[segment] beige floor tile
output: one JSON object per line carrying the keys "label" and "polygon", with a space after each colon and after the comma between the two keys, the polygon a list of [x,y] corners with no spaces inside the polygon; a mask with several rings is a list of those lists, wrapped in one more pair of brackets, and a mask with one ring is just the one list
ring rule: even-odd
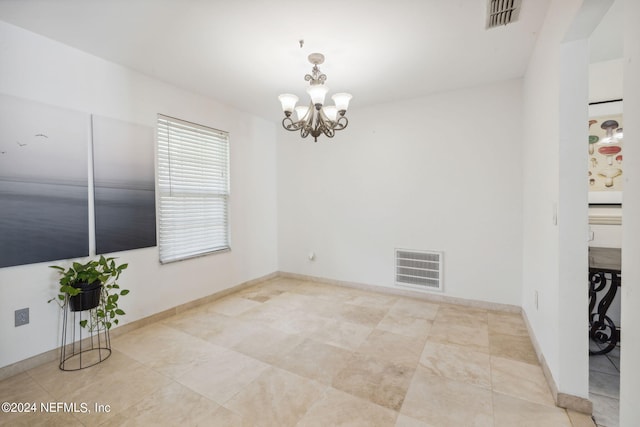
{"label": "beige floor tile", "polygon": [[335,376],[333,383],[333,387],[396,411],[401,408],[415,368],[360,354],[354,354],[351,360],[342,371]]}
{"label": "beige floor tile", "polygon": [[276,366],[302,376],[328,385],[332,383],[334,376],[345,367],[346,364],[350,361],[352,353],[342,348],[319,342],[310,339],[306,339],[288,352],[274,363]]}
{"label": "beige floor tile", "polygon": [[274,301],[270,301],[247,311],[238,316],[238,319],[255,322],[270,326],[275,322],[279,321],[283,318],[289,317],[297,308],[290,305],[282,305]]}
{"label": "beige floor tile", "polygon": [[[220,314],[213,311],[215,305],[209,305],[202,311],[198,311],[188,312],[163,321],[163,324],[192,336],[200,338],[214,344],[226,347],[230,347],[238,342],[253,330],[255,323],[250,321],[244,320],[239,317],[232,317]],[[249,309],[244,312],[252,310]]]}
{"label": "beige floor tile", "polygon": [[471,327],[486,325],[488,324],[488,311],[486,310],[473,307],[462,306],[447,304],[441,304],[437,313],[435,321],[438,322],[442,322],[453,325]]}
{"label": "beige floor tile", "polygon": [[310,409],[297,425],[297,427],[337,427],[342,426],[391,427],[395,425],[396,418],[398,414],[396,412],[362,399],[332,388],[329,388],[325,393],[324,398],[320,400],[314,405]]}
{"label": "beige floor tile", "polygon": [[436,320],[433,324],[426,342],[437,342],[443,344],[460,346],[473,351],[489,353],[489,341],[488,326],[479,324],[474,326],[464,326],[457,324],[452,324]]}
{"label": "beige floor tile", "polygon": [[570,410],[566,410],[571,423],[572,427],[596,427],[596,426],[591,415],[589,415],[577,412]]}
{"label": "beige floor tile", "polygon": [[407,316],[397,312],[393,312],[390,310],[384,318],[380,321],[376,327],[376,329],[382,330],[418,339],[423,339],[427,337],[430,332],[432,325],[432,321],[421,318]]}
{"label": "beige floor tile", "polygon": [[489,311],[488,316],[489,331],[493,333],[502,334],[522,336],[529,337],[528,331],[522,315],[519,313],[510,313],[493,311]]}
{"label": "beige floor tile", "polygon": [[403,414],[399,414],[396,421],[395,427],[430,427],[427,423],[420,421],[416,419]]}
{"label": "beige floor tile", "polygon": [[[0,382],[0,399],[4,399],[1,401],[17,402],[45,401],[50,398],[49,393],[36,382],[27,372],[23,372]],[[54,368],[59,371],[56,363],[48,363],[46,366]]]}
{"label": "beige floor tile", "polygon": [[392,362],[403,364],[409,366],[416,366],[421,355],[424,345],[424,340],[381,330],[375,329],[357,349],[358,353],[383,359]]}
{"label": "beige floor tile", "polygon": [[374,328],[354,323],[332,319],[326,319],[321,326],[314,331],[310,331],[308,337],[321,342],[343,348],[349,350],[355,350],[364,342]]}
{"label": "beige floor tile", "polygon": [[196,335],[209,342],[226,348],[231,348],[244,340],[248,337],[253,336],[257,330],[263,330],[263,325],[257,322],[241,320],[237,320],[229,323],[226,326],[220,329],[205,331],[200,332]]}
{"label": "beige floor tile", "polygon": [[356,294],[350,297],[346,302],[357,305],[374,308],[390,309],[399,298],[395,296],[371,293],[363,293],[359,294]]}
{"label": "beige floor tile", "polygon": [[524,362],[492,356],[491,359],[491,374],[493,390],[500,393],[513,396],[518,398],[536,403],[555,407],[555,403],[548,386],[541,368]]}
{"label": "beige floor tile", "polygon": [[[69,425],[71,426],[82,425],[71,413],[48,413],[43,411],[42,404],[47,405],[48,402],[55,402],[56,400],[39,385],[29,374],[24,372],[0,382],[0,403],[8,402],[12,405],[6,413],[4,410],[0,414],[0,425],[5,426],[62,426]],[[49,364],[60,372],[56,364]]]}
{"label": "beige floor tile", "polygon": [[528,336],[521,336],[502,334],[492,332],[489,334],[490,350],[491,355],[521,361],[535,365],[539,364],[535,350]]}
{"label": "beige floor tile", "polygon": [[238,292],[236,295],[238,297],[261,303],[266,302],[280,295],[288,290],[287,288],[280,288],[276,286],[269,286],[265,284],[261,286],[257,285],[243,290]]}
{"label": "beige floor tile", "polygon": [[102,425],[106,427],[148,426],[178,426],[188,419],[190,425],[210,425],[209,421],[221,406],[195,392],[177,383],[172,383],[150,394],[134,405],[130,407],[125,411],[111,417]]}
{"label": "beige floor tile", "polygon": [[109,412],[97,412],[74,414],[78,419],[86,425],[98,425],[121,413],[126,413],[130,407],[136,404],[151,394],[171,383],[169,378],[139,363],[132,363],[131,365],[103,371],[92,380],[87,381],[81,385],[76,384],[77,388],[69,393],[57,398],[61,401],[72,402],[86,402],[89,408],[95,408],[97,404],[109,408]]}
{"label": "beige floor tile", "polygon": [[112,348],[116,348],[118,351],[143,362],[153,358],[152,354],[161,351],[167,347],[167,343],[179,343],[183,341],[188,342],[198,338],[192,335],[171,326],[173,324],[180,324],[183,320],[182,314],[168,319],[168,324],[163,323],[163,321],[140,328],[119,336],[111,340]]}
{"label": "beige floor tile", "polygon": [[[46,412],[38,408],[37,412],[7,413],[3,413],[0,417],[0,426],[21,427],[68,427],[83,427],[84,425],[81,421],[74,417],[73,413],[57,412]],[[35,402],[39,406],[41,402]]]}
{"label": "beige floor tile", "polygon": [[420,366],[427,372],[432,375],[440,376],[460,382],[476,385],[485,388],[491,388],[491,370],[490,357],[488,354],[467,349],[459,346],[449,345],[429,341],[424,347],[420,360]]}
{"label": "beige floor tile", "polygon": [[179,378],[196,366],[208,363],[216,355],[224,351],[223,347],[213,344],[203,339],[162,324],[158,324],[133,331],[113,341],[113,347],[147,366],[172,378]]}
{"label": "beige floor tile", "polygon": [[118,369],[120,359],[126,359],[128,362],[137,364],[138,362],[117,352],[112,350],[112,355],[100,364],[83,370],[66,372],[60,370],[58,361],[47,363],[39,366],[28,371],[23,375],[28,375],[54,399],[65,396],[77,388],[78,384],[82,384],[87,382],[94,378],[100,378],[100,371],[106,367]]}
{"label": "beige floor tile", "polygon": [[292,290],[292,292],[305,295],[316,297],[323,300],[327,300],[337,302],[345,302],[355,295],[363,295],[361,291],[345,287],[309,281],[305,281],[299,286]]}
{"label": "beige floor tile", "polygon": [[307,295],[294,292],[285,292],[277,298],[265,303],[266,307],[275,306],[279,306],[289,311],[300,311],[300,310],[320,316],[327,316],[337,312],[339,304],[334,301],[319,298],[315,296]]}
{"label": "beige floor tile", "polygon": [[[86,369],[75,371],[63,371],[59,369],[57,361],[45,364],[32,369],[27,372],[29,376],[52,396],[56,400],[62,401],[82,387],[88,384],[102,383],[109,384],[115,378],[114,373],[127,372],[134,372],[137,368],[147,372],[148,367],[116,349],[112,349],[111,356],[99,364]],[[156,372],[153,372],[152,378],[156,378]]]}
{"label": "beige floor tile", "polygon": [[235,296],[230,296],[211,303],[211,311],[228,316],[237,316],[253,308],[261,306],[262,303],[247,299]]}
{"label": "beige floor tile", "polygon": [[254,423],[238,414],[222,406],[205,422],[200,425],[205,426],[213,426],[236,427],[255,427]]}
{"label": "beige floor tile", "polygon": [[386,308],[377,308],[347,303],[338,305],[334,317],[337,319],[370,327],[375,327],[386,315],[388,311]]}
{"label": "beige floor tile", "polygon": [[515,426],[524,427],[571,427],[571,423],[565,410],[554,406],[541,405],[494,392],[493,397],[494,407],[495,427],[511,427]]}
{"label": "beige floor tile", "polygon": [[309,336],[319,331],[324,331],[329,323],[334,322],[332,319],[324,318],[301,309],[297,309],[287,312],[287,314],[276,319],[270,323],[270,326],[283,332],[293,334],[299,334],[305,336]]}
{"label": "beige floor tile", "polygon": [[292,334],[286,333],[268,326],[259,326],[251,333],[246,336],[240,341],[232,346],[231,349],[266,363],[272,364],[285,355],[306,338],[297,334]]}
{"label": "beige floor tile", "polygon": [[228,409],[238,414],[253,425],[270,427],[275,426],[281,427],[294,426],[306,413],[313,404],[323,396],[326,386],[275,367],[271,367],[224,405]]}
{"label": "beige floor tile", "polygon": [[278,277],[257,284],[254,286],[255,288],[271,290],[285,291],[289,291],[294,289],[301,285],[303,281],[299,279],[283,277]]}
{"label": "beige floor tile", "polygon": [[450,380],[443,377],[430,375],[424,368],[418,367],[412,381],[400,413],[423,422],[428,426],[482,426],[493,427],[492,391],[465,383]]}
{"label": "beige floor tile", "polygon": [[395,314],[402,315],[415,318],[419,318],[427,320],[435,320],[439,308],[439,304],[410,298],[399,298],[390,309],[391,312]]}
{"label": "beige floor tile", "polygon": [[207,363],[198,365],[175,380],[181,384],[222,405],[268,369],[269,365],[257,360],[234,351],[225,349],[211,358]]}

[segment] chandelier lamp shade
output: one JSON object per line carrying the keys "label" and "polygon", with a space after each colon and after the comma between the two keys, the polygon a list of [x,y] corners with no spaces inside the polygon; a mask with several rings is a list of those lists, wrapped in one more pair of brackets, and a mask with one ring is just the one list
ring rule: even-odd
{"label": "chandelier lamp shade", "polygon": [[[345,93],[336,93],[331,98],[335,105],[325,105],[325,98],[330,89],[325,85],[326,75],[321,73],[317,65],[324,63],[324,55],[317,53],[313,53],[308,56],[309,61],[313,66],[311,74],[305,75],[305,80],[310,82],[307,92],[311,98],[308,106],[296,106],[299,99],[295,94],[283,94],[278,97],[281,103],[285,116],[282,122],[284,128],[289,131],[300,131],[300,135],[304,138],[311,135],[316,143],[318,137],[323,134],[331,139],[335,132],[347,128],[348,120],[345,115],[352,95]],[[297,119],[294,121],[294,112]]]}

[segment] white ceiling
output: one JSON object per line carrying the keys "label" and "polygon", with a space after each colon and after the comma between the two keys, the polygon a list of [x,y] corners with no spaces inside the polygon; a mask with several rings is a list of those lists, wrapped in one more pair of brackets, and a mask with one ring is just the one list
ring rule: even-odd
{"label": "white ceiling", "polygon": [[[306,56],[313,52],[325,53],[326,61],[320,68],[327,76],[327,85],[332,93],[345,91],[353,93],[352,107],[382,103],[522,76],[550,0],[523,0],[519,20],[508,26],[485,30],[486,0],[326,0],[322,2],[269,0],[0,0],[0,19],[186,89],[209,96],[224,103],[272,120],[280,120],[281,114],[277,95],[286,91],[302,96],[307,85],[303,76],[311,70]],[[299,46],[299,39],[304,39],[304,47]]]}
{"label": "white ceiling", "polygon": [[609,9],[593,32],[589,40],[590,44],[590,61],[591,63],[623,58],[624,33],[623,28],[623,2],[618,0],[613,2]]}

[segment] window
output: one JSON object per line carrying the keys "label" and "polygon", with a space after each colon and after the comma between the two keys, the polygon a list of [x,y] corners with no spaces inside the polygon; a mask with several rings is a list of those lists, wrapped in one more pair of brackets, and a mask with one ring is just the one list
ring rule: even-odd
{"label": "window", "polygon": [[229,174],[229,133],[158,114],[158,155],[159,203],[159,242],[160,262],[165,263],[229,249],[228,216]]}

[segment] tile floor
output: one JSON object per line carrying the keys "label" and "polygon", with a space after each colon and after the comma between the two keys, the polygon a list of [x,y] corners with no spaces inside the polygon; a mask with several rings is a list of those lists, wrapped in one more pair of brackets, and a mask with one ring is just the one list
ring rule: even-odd
{"label": "tile floor", "polygon": [[[605,355],[590,356],[589,360],[590,376],[589,381],[590,399],[593,403],[593,413],[596,423],[600,427],[619,427],[619,399],[620,377],[620,348],[616,347],[612,351]],[[598,346],[591,341],[590,346]]]}
{"label": "tile floor", "polygon": [[[592,426],[590,417],[556,408],[520,315],[431,302],[311,282],[278,278],[112,339],[113,356],[97,366],[77,372],[61,372],[55,363],[46,364],[0,382],[0,400],[19,402],[64,402],[79,405],[80,412],[0,414],[0,425],[126,426],[145,425],[270,426],[400,426],[404,427],[519,426]],[[95,412],[95,404],[109,406],[110,411]],[[90,412],[83,413],[81,404],[85,403]]]}

